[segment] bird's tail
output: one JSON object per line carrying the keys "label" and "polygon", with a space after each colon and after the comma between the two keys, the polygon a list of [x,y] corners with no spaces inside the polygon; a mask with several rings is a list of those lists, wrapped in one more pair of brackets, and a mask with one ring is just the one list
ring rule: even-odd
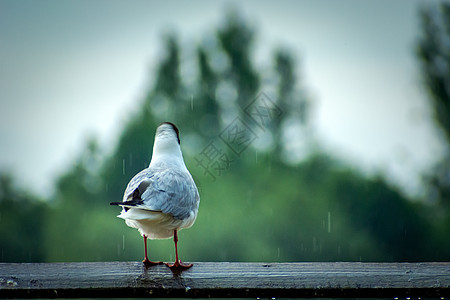
{"label": "bird's tail", "polygon": [[143,204],[143,201],[139,198],[134,198],[127,201],[119,202],[111,202],[110,205],[116,205],[130,207],[138,206]]}

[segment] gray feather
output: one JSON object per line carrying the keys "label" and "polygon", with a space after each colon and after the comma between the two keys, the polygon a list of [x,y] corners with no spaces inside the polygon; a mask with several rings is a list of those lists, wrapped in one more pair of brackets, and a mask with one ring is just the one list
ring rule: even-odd
{"label": "gray feather", "polygon": [[133,197],[133,193],[138,189],[142,203],[135,208],[156,211],[161,211],[164,213],[172,215],[174,218],[182,220],[188,218],[193,210],[198,210],[199,200],[199,195],[196,187],[190,174],[175,169],[159,168],[147,168],[136,175],[129,183],[124,194],[124,202]]}

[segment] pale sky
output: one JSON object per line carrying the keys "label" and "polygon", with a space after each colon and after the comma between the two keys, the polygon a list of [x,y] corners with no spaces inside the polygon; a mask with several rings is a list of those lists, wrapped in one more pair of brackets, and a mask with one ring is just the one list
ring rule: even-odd
{"label": "pale sky", "polygon": [[[51,187],[55,177],[67,168],[85,144],[88,135],[97,135],[105,149],[110,149],[134,104],[139,102],[150,84],[149,80],[162,47],[161,36],[170,29],[177,32],[183,46],[193,47],[221,24],[226,9],[233,1],[108,1],[34,1],[0,0],[0,171],[12,171],[21,186],[28,186],[34,191],[45,194]],[[282,44],[298,54],[300,83],[307,88],[315,104],[315,127],[319,140],[328,150],[370,174],[380,172],[387,175],[388,179],[408,191],[417,191],[421,175],[442,155],[440,137],[433,125],[427,97],[422,88],[418,63],[413,51],[419,35],[418,8],[433,1],[357,1],[317,1],[246,1],[236,6],[257,30],[255,66],[263,70],[269,63],[272,51]]]}

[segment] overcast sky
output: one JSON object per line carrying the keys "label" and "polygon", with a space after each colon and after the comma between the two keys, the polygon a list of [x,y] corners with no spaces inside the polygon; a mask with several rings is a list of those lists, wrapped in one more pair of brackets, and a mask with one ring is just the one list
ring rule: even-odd
{"label": "overcast sky", "polygon": [[[169,30],[176,30],[183,45],[195,45],[221,24],[230,1],[92,1],[0,1],[0,171],[12,171],[19,180],[19,184],[44,194],[51,186],[54,178],[67,167],[84,145],[87,136],[92,134],[98,137],[106,149],[110,148],[133,105],[143,97],[161,49],[161,36]],[[413,51],[419,35],[418,9],[423,5],[434,1],[317,1],[245,1],[237,7],[257,30],[256,67],[268,65],[271,53],[278,45],[285,45],[298,55],[302,83],[309,91],[315,103],[315,124],[320,141],[326,148],[370,173],[383,172],[394,183],[408,190],[416,190],[421,174],[435,162],[442,153],[439,134],[434,128],[426,95],[421,86],[419,67]]]}

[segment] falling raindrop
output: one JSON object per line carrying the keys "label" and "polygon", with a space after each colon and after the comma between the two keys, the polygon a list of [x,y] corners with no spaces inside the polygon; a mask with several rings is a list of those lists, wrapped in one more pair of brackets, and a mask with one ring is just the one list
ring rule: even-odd
{"label": "falling raindrop", "polygon": [[329,210],[328,215],[328,233],[331,233],[331,213]]}
{"label": "falling raindrop", "polygon": [[122,238],[122,249],[124,252],[125,246],[125,235],[123,235]]}
{"label": "falling raindrop", "polygon": [[313,252],[317,252],[318,250],[318,242],[316,237],[313,237],[313,242],[312,240],[313,248]]}
{"label": "falling raindrop", "polygon": [[191,111],[195,110],[194,109],[194,95],[191,95]]}
{"label": "falling raindrop", "polygon": [[123,175],[125,175],[125,159],[123,159],[122,163],[123,171]]}

